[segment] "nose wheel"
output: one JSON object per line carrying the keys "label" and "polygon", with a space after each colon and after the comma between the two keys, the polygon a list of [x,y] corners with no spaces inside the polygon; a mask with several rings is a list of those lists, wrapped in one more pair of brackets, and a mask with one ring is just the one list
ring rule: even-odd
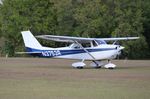
{"label": "nose wheel", "polygon": [[107,63],[104,67],[107,69],[113,69],[117,66],[115,64],[111,63],[110,59],[109,61],[108,59],[108,65]]}

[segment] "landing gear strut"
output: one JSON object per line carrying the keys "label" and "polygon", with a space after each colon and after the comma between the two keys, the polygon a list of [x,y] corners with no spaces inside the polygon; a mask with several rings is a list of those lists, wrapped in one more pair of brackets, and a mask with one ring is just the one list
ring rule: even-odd
{"label": "landing gear strut", "polygon": [[96,61],[94,59],[90,65],[92,67],[97,68],[95,69],[101,68],[102,65],[103,67],[104,63],[100,61]]}

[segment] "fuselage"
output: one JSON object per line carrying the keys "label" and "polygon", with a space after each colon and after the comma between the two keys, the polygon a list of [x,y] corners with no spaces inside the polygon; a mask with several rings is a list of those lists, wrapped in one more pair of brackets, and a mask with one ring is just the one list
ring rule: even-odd
{"label": "fuselage", "polygon": [[[83,60],[81,59],[88,60],[103,60],[112,59],[116,57],[121,49],[123,48],[118,45],[111,45],[107,44],[103,44],[95,47],[88,47],[84,49],[80,48],[73,48],[69,47],[55,48],[43,47],[39,49],[35,49],[27,47],[27,51],[30,52],[42,52],[40,53],[34,53],[30,55],[32,55],[41,57],[50,58],[59,58],[68,59],[72,59]],[[88,53],[84,50],[87,50],[89,53]],[[92,55],[93,56],[92,58],[91,56]],[[88,55],[90,54],[91,54],[91,55]]]}
{"label": "fuselage", "polygon": [[[107,60],[115,58],[118,54],[124,47],[122,47],[118,45],[111,44],[107,44],[104,40],[96,40],[94,39],[90,40],[87,38],[79,38],[81,39],[71,37],[67,37],[64,39],[61,40],[69,39],[73,40],[72,41],[70,46],[66,47],[54,48],[46,47],[42,46],[32,34],[30,31],[24,31],[22,32],[21,32],[23,37],[24,43],[27,51],[26,53],[31,55],[36,56],[48,58],[58,58],[69,59],[86,60]],[[63,37],[58,37],[61,38],[65,38]],[[58,40],[60,39],[55,39]]]}
{"label": "fuselage", "polygon": [[[140,37],[131,37],[113,38],[91,38],[77,37],[63,36],[47,35],[35,36],[42,39],[50,40],[58,42],[64,42],[71,43],[71,45],[67,47],[63,47],[55,48],[45,47],[41,45],[38,41],[33,35],[30,31],[23,31],[21,32],[23,39],[27,52],[18,52],[22,54],[24,54],[22,53],[29,54],[35,56],[47,58],[57,58],[68,59],[72,59],[81,60],[80,62],[76,62],[72,64],[73,67],[78,68],[82,68],[86,65],[84,62],[84,60],[90,60],[93,62],[89,65],[95,68],[99,68],[104,65],[105,68],[108,68],[112,69],[116,67],[116,65],[111,63],[110,60],[116,58],[116,56],[120,54],[121,50],[125,48],[119,45],[115,45],[115,43],[119,40],[128,40],[137,39]],[[105,64],[100,61],[103,60],[108,60],[108,64]],[[107,41],[116,41],[112,44],[107,44]]]}

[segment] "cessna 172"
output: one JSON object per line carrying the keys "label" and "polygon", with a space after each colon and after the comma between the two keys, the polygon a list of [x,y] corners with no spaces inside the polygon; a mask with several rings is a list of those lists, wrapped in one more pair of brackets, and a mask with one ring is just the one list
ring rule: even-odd
{"label": "cessna 172", "polygon": [[[113,44],[107,44],[106,41],[110,41],[127,40],[137,39],[140,37],[131,37],[113,38],[89,38],[77,37],[61,36],[47,35],[43,35],[35,36],[38,38],[60,42],[67,42],[71,43],[70,46],[65,47],[55,48],[46,47],[42,46],[32,34],[30,31],[22,31],[21,33],[24,41],[27,52],[19,52],[17,53],[24,54],[22,53],[29,54],[35,56],[43,57],[48,58],[59,58],[68,59],[72,59],[81,60],[78,62],[76,62],[72,64],[73,67],[78,68],[82,68],[87,65],[83,62],[87,60],[92,61],[90,65],[95,68],[99,68],[102,66],[106,67],[104,68],[112,69],[116,67],[116,65],[112,63],[111,62],[110,60],[114,59],[118,55],[119,55],[121,50],[125,48],[124,47],[119,45],[115,45],[115,41]],[[105,65],[102,61],[104,60],[108,60],[108,63],[106,64]]]}

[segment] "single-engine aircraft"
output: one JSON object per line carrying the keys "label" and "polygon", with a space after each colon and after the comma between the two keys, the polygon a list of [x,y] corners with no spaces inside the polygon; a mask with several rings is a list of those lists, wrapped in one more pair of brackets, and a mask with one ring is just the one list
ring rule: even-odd
{"label": "single-engine aircraft", "polygon": [[[24,41],[27,52],[17,52],[20,54],[29,54],[35,56],[43,57],[48,58],[54,58],[71,59],[75,59],[80,61],[72,64],[72,66],[79,69],[80,69],[87,65],[83,62],[87,60],[90,61],[92,61],[90,65],[91,66],[95,68],[100,68],[103,66],[106,68],[110,69],[114,69],[116,66],[115,64],[111,63],[111,60],[117,57],[117,54],[118,56],[123,48],[124,50],[124,47],[119,45],[115,45],[115,42],[119,40],[128,40],[139,39],[139,37],[128,37],[110,38],[89,38],[77,37],[61,36],[47,35],[43,35],[35,36],[38,38],[55,41],[58,42],[67,42],[71,43],[70,46],[64,47],[54,48],[46,47],[42,46],[32,34],[30,31],[22,31],[21,33]],[[106,41],[114,41],[114,43],[112,44],[107,44]],[[108,60],[108,63],[106,64],[105,65],[102,61],[104,60]]]}

